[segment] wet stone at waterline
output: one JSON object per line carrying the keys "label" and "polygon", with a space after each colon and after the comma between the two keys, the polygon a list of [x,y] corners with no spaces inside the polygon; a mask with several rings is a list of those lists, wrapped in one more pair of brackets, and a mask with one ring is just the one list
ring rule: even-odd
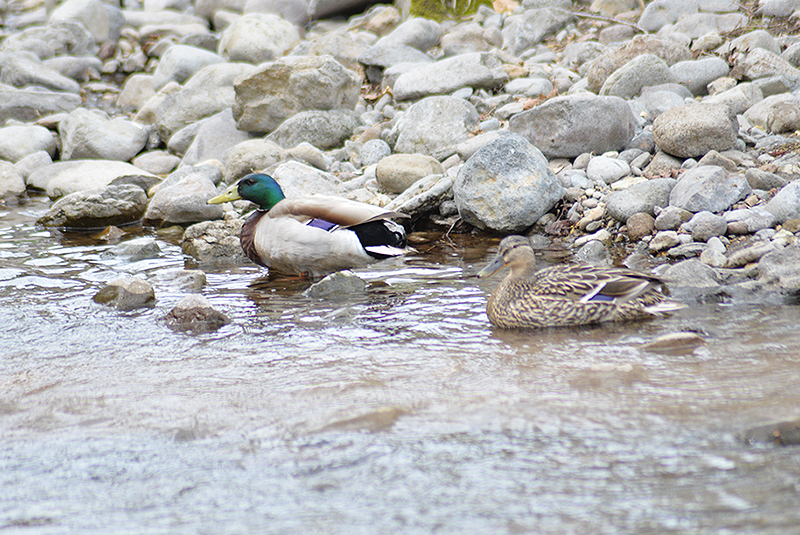
{"label": "wet stone at waterline", "polygon": [[93,300],[97,303],[113,307],[122,310],[130,310],[154,305],[156,300],[154,288],[150,284],[143,280],[136,277],[125,277],[110,282],[96,294],[93,296]]}
{"label": "wet stone at waterline", "polygon": [[197,333],[214,331],[231,322],[228,316],[213,308],[209,301],[204,296],[193,294],[182,298],[177,304],[167,315],[164,319],[168,327],[175,331],[191,331]]}

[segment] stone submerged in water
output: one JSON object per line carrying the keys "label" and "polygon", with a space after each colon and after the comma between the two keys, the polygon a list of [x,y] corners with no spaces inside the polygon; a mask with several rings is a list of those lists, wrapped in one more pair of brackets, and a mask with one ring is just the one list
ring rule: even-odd
{"label": "stone submerged in water", "polygon": [[93,300],[97,303],[112,307],[126,311],[144,307],[149,307],[154,305],[156,300],[154,288],[148,282],[136,277],[124,277],[110,282],[93,296]]}
{"label": "stone submerged in water", "polygon": [[208,299],[198,294],[190,294],[180,300],[164,319],[166,326],[175,331],[188,331],[199,333],[214,331],[231,322],[230,318],[223,313],[213,308]]}

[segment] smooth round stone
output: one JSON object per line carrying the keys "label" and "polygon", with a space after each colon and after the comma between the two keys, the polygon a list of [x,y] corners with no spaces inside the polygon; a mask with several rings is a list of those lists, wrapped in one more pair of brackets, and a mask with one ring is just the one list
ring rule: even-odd
{"label": "smooth round stone", "polygon": [[392,193],[401,193],[420,179],[430,175],[444,173],[441,163],[434,158],[423,154],[394,154],[386,157],[379,161],[376,170],[376,178],[382,189]]}
{"label": "smooth round stone", "polygon": [[587,177],[593,181],[600,181],[607,184],[610,184],[630,174],[630,167],[628,163],[620,159],[603,156],[598,156],[590,160],[587,166]]}
{"label": "smooth round stone", "polygon": [[654,230],[654,219],[651,215],[644,212],[640,212],[631,216],[626,223],[628,237],[633,242],[641,240],[643,238],[652,234]]}

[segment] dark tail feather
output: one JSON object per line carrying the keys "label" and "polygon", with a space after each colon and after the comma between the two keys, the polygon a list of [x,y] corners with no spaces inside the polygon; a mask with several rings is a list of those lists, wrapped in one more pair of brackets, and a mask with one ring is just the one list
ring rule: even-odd
{"label": "dark tail feather", "polygon": [[382,259],[403,254],[407,245],[407,239],[405,230],[403,226],[391,220],[378,220],[376,221],[371,221],[348,227],[348,230],[355,232],[366,252],[375,259]]}

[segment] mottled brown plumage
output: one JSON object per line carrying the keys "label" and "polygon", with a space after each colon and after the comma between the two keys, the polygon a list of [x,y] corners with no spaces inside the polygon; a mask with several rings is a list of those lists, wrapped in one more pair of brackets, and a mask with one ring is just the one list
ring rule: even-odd
{"label": "mottled brown plumage", "polygon": [[577,265],[558,266],[536,270],[534,253],[528,239],[521,236],[510,236],[502,240],[496,258],[479,273],[479,277],[488,276],[505,267],[510,267],[510,273],[498,286],[487,301],[487,314],[492,324],[501,328],[531,328],[577,326],[604,322],[632,320],[651,318],[684,306],[670,300],[661,292],[663,281],[657,277],[624,268]]}

